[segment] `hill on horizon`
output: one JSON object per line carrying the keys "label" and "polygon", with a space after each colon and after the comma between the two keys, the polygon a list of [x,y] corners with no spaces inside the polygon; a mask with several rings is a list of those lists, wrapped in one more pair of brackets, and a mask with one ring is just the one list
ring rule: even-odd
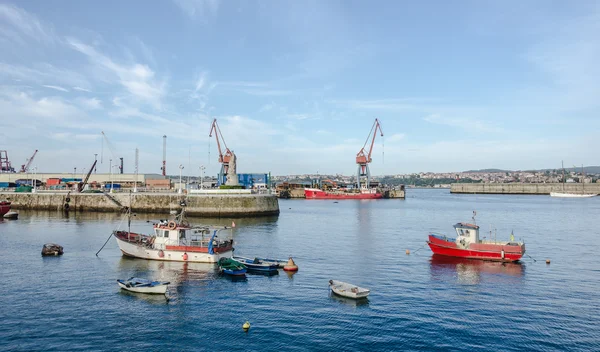
{"label": "hill on horizon", "polygon": [[[562,168],[554,168],[534,170],[511,170],[495,169],[491,168],[489,169],[471,170],[467,171],[463,171],[463,173],[487,173],[510,172],[521,171],[530,172],[543,172],[553,170],[559,170]],[[585,173],[592,174],[596,174],[600,173],[600,166],[584,166],[583,169]],[[577,172],[581,172],[582,168],[580,167],[572,167],[570,168],[565,168],[565,172],[570,172],[574,171]]]}

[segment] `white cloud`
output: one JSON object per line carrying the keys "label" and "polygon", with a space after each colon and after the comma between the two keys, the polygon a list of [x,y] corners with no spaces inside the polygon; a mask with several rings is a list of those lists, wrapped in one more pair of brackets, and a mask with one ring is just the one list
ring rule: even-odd
{"label": "white cloud", "polygon": [[392,135],[388,137],[385,137],[385,141],[391,143],[393,143],[401,141],[405,138],[405,134],[401,133],[392,134]]}
{"label": "white cloud", "polygon": [[93,47],[82,43],[76,39],[72,38],[67,38],[67,42],[71,45],[72,48],[87,56],[89,60],[101,70],[105,70],[117,76],[118,82],[130,93],[135,97],[155,106],[159,106],[162,99],[166,92],[166,82],[157,82],[154,78],[155,73],[146,65],[135,63],[131,65],[124,65],[118,64],[108,57],[100,53]]}
{"label": "white cloud", "polygon": [[52,28],[43,24],[37,17],[18,7],[7,4],[0,4],[0,39],[5,41],[23,45],[28,41],[34,40],[39,43],[52,44],[57,41]]}
{"label": "white cloud", "polygon": [[62,87],[53,85],[41,85],[44,87],[60,91],[64,92],[68,92],[70,91]]}
{"label": "white cloud", "polygon": [[14,65],[0,62],[0,76],[10,77],[17,80],[21,81],[34,83],[42,85],[56,85],[58,84],[70,86],[81,87],[80,90],[87,90],[90,86],[90,84],[86,78],[81,74],[73,70],[57,67],[48,63],[41,63],[33,64],[32,67],[28,67],[20,65]]}
{"label": "white cloud", "polygon": [[500,132],[504,130],[495,124],[491,123],[478,119],[463,117],[450,117],[435,113],[424,117],[423,120],[430,123],[437,124],[445,125],[459,128],[470,131],[495,132]]}
{"label": "white cloud", "polygon": [[93,110],[102,109],[102,103],[99,99],[95,98],[79,98],[76,100],[79,104],[79,105],[88,110]]}
{"label": "white cloud", "polygon": [[72,87],[73,90],[81,91],[90,93],[92,92],[88,89],[82,88],[83,87],[79,87],[75,86],[77,87]]}
{"label": "white cloud", "polygon": [[205,22],[212,17],[216,15],[220,2],[219,0],[173,0],[174,3],[188,16],[193,19],[198,19]]}

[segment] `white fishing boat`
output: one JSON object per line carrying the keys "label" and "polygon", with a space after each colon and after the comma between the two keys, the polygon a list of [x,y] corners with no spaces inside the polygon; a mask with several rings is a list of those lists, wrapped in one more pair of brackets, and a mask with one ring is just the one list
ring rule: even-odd
{"label": "white fishing boat", "polygon": [[136,233],[129,230],[125,231],[115,230],[112,234],[116,239],[118,245],[124,256],[153,260],[210,263],[217,263],[220,258],[231,258],[233,251],[233,232],[231,227],[221,226],[191,226],[184,218],[184,209],[182,212],[171,221],[163,220],[153,224],[154,233],[150,235]]}
{"label": "white fishing boat", "polygon": [[551,197],[570,198],[587,198],[597,196],[597,194],[583,194],[569,193],[555,192],[551,192],[550,195]]}
{"label": "white fishing boat", "polygon": [[329,283],[331,291],[336,294],[345,297],[355,299],[366,298],[369,294],[371,290],[364,288],[358,286],[343,282],[335,280],[329,280]]}
{"label": "white fishing boat", "polygon": [[551,197],[568,198],[588,198],[596,196],[598,194],[589,193],[585,193],[585,171],[582,164],[582,170],[583,178],[581,184],[582,182],[582,188],[581,193],[570,193],[565,191],[565,180],[566,182],[564,165],[563,163],[562,192],[551,192],[550,195]]}
{"label": "white fishing boat", "polygon": [[128,291],[137,293],[158,294],[166,294],[169,282],[153,281],[147,279],[132,277],[126,280],[118,279],[117,282],[120,288]]}

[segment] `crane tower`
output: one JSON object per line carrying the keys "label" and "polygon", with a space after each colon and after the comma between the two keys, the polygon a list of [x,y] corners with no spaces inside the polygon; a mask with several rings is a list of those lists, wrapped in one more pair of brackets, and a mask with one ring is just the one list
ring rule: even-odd
{"label": "crane tower", "polygon": [[[232,156],[232,153],[227,146],[217,122],[215,118],[211,124],[211,128],[209,133],[209,137],[212,137],[213,130],[215,132],[215,136],[217,144],[219,155],[219,161],[221,164],[221,168],[219,173],[218,184],[223,183],[223,176],[227,174],[229,168],[229,164]],[[221,140],[223,142],[224,152],[221,148]]]}
{"label": "crane tower", "polygon": [[[358,164],[357,181],[357,185],[360,190],[361,186],[361,177],[366,176],[366,184],[363,186],[368,188],[370,184],[370,173],[368,164],[372,161],[371,157],[373,149],[375,139],[378,129],[383,138],[383,132],[380,124],[377,118],[376,118],[373,125],[371,130],[364,145],[361,149],[356,156],[356,163]],[[365,148],[369,140],[371,139],[370,147],[367,154]],[[372,139],[370,138],[372,133]]]}

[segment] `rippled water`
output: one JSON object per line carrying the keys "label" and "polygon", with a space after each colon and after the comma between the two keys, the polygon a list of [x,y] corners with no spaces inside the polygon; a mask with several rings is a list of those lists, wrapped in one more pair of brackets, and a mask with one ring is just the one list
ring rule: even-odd
{"label": "rippled water", "polygon": [[[280,217],[251,219],[192,219],[194,223],[228,224],[235,220],[236,253],[249,256],[260,255],[284,258],[292,254],[301,270],[294,275],[260,276],[248,275],[247,281],[235,282],[219,276],[212,265],[157,262],[122,258],[113,238],[97,258],[95,254],[121,219],[117,214],[69,214],[22,211],[19,221],[0,221],[0,236],[3,307],[0,311],[0,350],[164,350],[357,350],[540,350],[600,350],[600,296],[599,231],[600,199],[556,199],[545,196],[508,196],[452,195],[446,190],[408,190],[407,200],[354,201],[280,200]],[[508,239],[511,230],[526,242],[528,256],[520,265],[433,258],[425,243],[428,231],[451,233],[454,222],[469,220],[474,209],[483,232],[496,227],[498,238]],[[170,281],[170,299],[120,292],[114,280],[132,275]],[[367,302],[357,302],[330,295],[327,282],[332,278],[372,289]],[[45,242],[56,242],[66,247],[63,257],[41,258],[40,249]],[[153,216],[140,214],[133,223],[133,229],[150,233]],[[240,326],[248,319],[253,327],[245,334]]]}

